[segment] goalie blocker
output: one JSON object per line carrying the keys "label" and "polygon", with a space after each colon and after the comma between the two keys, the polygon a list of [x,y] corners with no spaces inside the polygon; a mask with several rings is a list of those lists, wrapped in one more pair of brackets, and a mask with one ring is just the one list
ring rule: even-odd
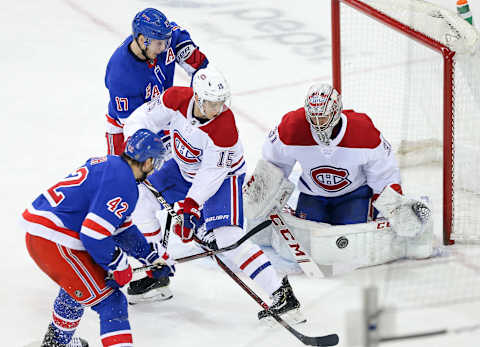
{"label": "goalie blocker", "polygon": [[[346,225],[333,225],[302,219],[285,212],[280,213],[287,226],[294,231],[298,242],[318,265],[347,265],[354,268],[376,265],[403,258],[421,259],[431,256],[433,251],[433,223],[431,217],[431,211],[426,201],[411,199],[394,191],[391,187],[387,187],[373,204],[385,218],[370,222]],[[269,212],[275,209],[281,210],[290,196],[292,183],[284,177],[281,170],[267,161],[260,160],[251,178],[245,188],[245,214],[249,224],[262,219],[267,219]],[[271,245],[279,255],[287,259],[296,260],[292,254],[288,244],[282,239],[282,235],[274,232],[271,228],[252,240],[262,245]]]}

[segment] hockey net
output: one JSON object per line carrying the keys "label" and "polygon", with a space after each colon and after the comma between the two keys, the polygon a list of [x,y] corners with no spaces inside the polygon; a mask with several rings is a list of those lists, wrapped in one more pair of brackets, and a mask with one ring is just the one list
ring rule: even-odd
{"label": "hockey net", "polygon": [[477,132],[480,127],[480,67],[479,32],[454,12],[421,0],[332,0],[332,25],[334,86],[341,91],[345,108],[353,107],[356,111],[367,113],[393,147],[402,170],[403,189],[414,194],[427,195],[431,198],[436,215],[435,230],[442,230],[444,243],[480,241],[480,181],[476,178],[480,169],[480,142]]}

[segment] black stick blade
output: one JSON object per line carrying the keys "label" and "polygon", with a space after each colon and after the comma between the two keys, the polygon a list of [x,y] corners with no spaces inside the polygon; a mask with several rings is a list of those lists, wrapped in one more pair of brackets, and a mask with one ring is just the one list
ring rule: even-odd
{"label": "black stick blade", "polygon": [[313,346],[319,346],[323,347],[330,346],[336,346],[339,342],[339,338],[337,334],[331,334],[329,335],[322,336],[316,337],[311,337],[305,336],[306,340],[309,340],[307,341],[303,340],[304,344],[310,345]]}

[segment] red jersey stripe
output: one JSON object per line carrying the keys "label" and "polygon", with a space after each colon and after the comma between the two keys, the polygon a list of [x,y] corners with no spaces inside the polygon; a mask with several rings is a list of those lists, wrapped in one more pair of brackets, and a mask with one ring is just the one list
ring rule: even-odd
{"label": "red jersey stripe", "polygon": [[48,228],[59,232],[67,235],[74,238],[79,239],[80,239],[79,234],[78,232],[65,228],[59,226],[49,219],[45,217],[37,215],[30,213],[27,208],[23,213],[22,215],[24,219],[30,222],[42,225]]}
{"label": "red jersey stripe", "polygon": [[111,234],[108,230],[99,224],[94,221],[90,219],[86,218],[82,224],[82,226],[84,226],[90,229],[107,236],[110,236]]}

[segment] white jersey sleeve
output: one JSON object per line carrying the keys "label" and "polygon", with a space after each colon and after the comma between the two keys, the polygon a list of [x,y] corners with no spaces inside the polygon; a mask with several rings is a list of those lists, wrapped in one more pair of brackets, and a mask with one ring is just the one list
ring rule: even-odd
{"label": "white jersey sleeve", "polygon": [[123,130],[125,139],[133,135],[138,129],[148,129],[157,134],[161,130],[166,129],[174,113],[164,105],[163,99],[165,95],[165,93],[159,97],[138,107],[125,121]]}
{"label": "white jersey sleeve", "polygon": [[289,151],[285,151],[286,147],[280,139],[278,132],[278,127],[275,127],[275,129],[271,130],[263,145],[262,152],[263,158],[281,169],[287,179],[288,178],[297,160],[289,155]]}
{"label": "white jersey sleeve", "polygon": [[369,160],[364,166],[364,171],[367,179],[367,183],[373,190],[373,194],[380,194],[384,189],[386,187],[392,184],[400,184],[401,182],[400,171],[391,146],[382,136],[380,136],[381,140],[380,144],[369,152]]}
{"label": "white jersey sleeve", "polygon": [[201,166],[192,182],[192,185],[188,192],[187,196],[195,200],[200,206],[216,193],[228,175],[235,175],[243,173],[245,169],[243,154],[243,149],[239,140],[235,145],[231,147],[219,147],[212,143],[207,148],[206,152],[202,161]]}

